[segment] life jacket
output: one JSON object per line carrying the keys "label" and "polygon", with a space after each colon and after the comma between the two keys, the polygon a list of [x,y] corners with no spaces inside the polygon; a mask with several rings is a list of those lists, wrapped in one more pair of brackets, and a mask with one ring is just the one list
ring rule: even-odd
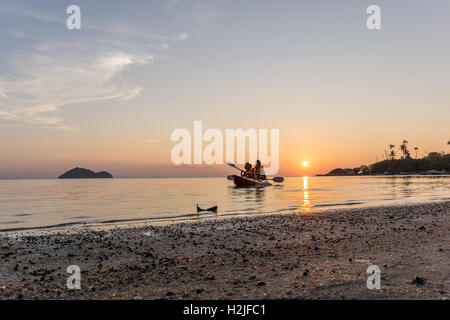
{"label": "life jacket", "polygon": [[255,165],[254,169],[256,176],[256,178],[261,179],[266,179],[266,176],[264,171],[263,166],[259,166],[259,167],[258,169]]}
{"label": "life jacket", "polygon": [[254,178],[254,174],[255,172],[253,167],[252,169],[246,170],[244,173],[244,177],[249,178]]}

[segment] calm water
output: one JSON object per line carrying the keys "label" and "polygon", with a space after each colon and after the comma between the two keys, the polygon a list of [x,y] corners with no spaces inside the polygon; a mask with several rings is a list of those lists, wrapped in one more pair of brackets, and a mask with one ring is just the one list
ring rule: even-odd
{"label": "calm water", "polygon": [[[0,229],[4,231],[8,229],[33,228],[47,226],[83,225],[90,224],[150,222],[163,223],[178,221],[286,212],[310,212],[331,208],[354,207],[396,204],[443,200],[450,200],[450,176],[405,176],[401,177],[321,177],[287,178],[284,183],[261,189],[237,189],[225,178],[164,179],[58,180],[0,180]],[[196,214],[195,206],[197,202],[201,207],[220,206],[217,214],[208,213]]]}

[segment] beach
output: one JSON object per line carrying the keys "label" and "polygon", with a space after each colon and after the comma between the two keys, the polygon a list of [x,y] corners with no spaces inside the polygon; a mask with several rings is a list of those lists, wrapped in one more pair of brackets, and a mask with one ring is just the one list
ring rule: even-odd
{"label": "beach", "polygon": [[[450,201],[418,204],[333,210],[304,213],[287,213],[180,223],[162,226],[146,225],[98,230],[83,228],[37,234],[21,233],[0,233],[0,299],[440,299],[448,299],[450,287]],[[81,289],[68,289],[66,283],[68,277],[67,266],[76,265],[81,269]],[[366,271],[370,265],[379,266],[381,274],[381,288],[369,290],[366,283],[369,275]]]}

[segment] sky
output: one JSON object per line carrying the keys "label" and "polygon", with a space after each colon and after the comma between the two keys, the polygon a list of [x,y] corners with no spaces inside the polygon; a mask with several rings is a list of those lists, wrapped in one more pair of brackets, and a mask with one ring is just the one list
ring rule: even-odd
{"label": "sky", "polygon": [[[111,172],[115,177],[170,177],[221,176],[234,172],[225,165],[173,165],[171,152],[177,142],[171,141],[171,132],[182,127],[193,133],[194,121],[202,121],[204,129],[216,128],[225,134],[226,129],[279,129],[279,175],[296,176],[325,173],[336,167],[354,167],[379,161],[390,143],[397,145],[406,138],[412,147],[419,147],[419,155],[432,151],[448,151],[447,141],[450,137],[450,61],[450,4],[449,0],[421,1],[413,0],[383,1],[379,0],[311,1],[222,0],[112,1],[12,1],[0,0],[0,178],[54,178],[75,166]],[[67,6],[77,4],[81,10],[81,30],[69,30],[66,26]],[[369,30],[366,25],[368,6],[374,4],[381,8],[381,30]],[[300,166],[304,160],[310,162],[307,168]]]}

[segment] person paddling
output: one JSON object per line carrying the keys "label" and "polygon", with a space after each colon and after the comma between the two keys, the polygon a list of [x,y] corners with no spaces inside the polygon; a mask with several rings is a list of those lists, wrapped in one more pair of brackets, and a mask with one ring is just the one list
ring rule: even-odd
{"label": "person paddling", "polygon": [[255,178],[256,176],[255,170],[253,169],[251,164],[248,161],[245,165],[245,171],[242,172],[242,176],[248,178]]}
{"label": "person paddling", "polygon": [[266,178],[265,172],[261,164],[261,161],[259,160],[257,160],[254,169],[256,178],[265,180]]}

